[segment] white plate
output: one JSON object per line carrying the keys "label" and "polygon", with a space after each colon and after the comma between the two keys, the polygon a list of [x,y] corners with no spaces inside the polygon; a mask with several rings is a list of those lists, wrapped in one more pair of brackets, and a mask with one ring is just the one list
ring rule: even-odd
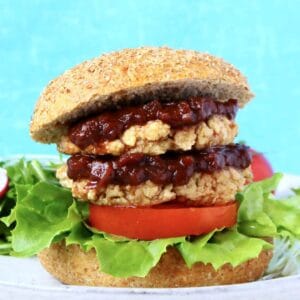
{"label": "white plate", "polygon": [[[4,256],[0,256],[0,299],[11,300],[17,299],[28,300],[36,299],[45,300],[61,299],[66,300],[91,299],[105,299],[109,300],[122,299],[138,300],[143,299],[170,299],[175,300],[180,299],[223,300],[262,299],[267,300],[300,299],[300,274],[276,279],[262,280],[256,282],[223,286],[192,288],[162,289],[142,289],[120,288],[97,288],[78,286],[67,286],[62,284],[49,275],[41,266],[36,258],[24,259]],[[285,175],[276,193],[278,197],[286,196],[289,192],[290,188],[300,186],[300,176],[289,175]],[[44,156],[39,158],[45,160],[50,158]]]}

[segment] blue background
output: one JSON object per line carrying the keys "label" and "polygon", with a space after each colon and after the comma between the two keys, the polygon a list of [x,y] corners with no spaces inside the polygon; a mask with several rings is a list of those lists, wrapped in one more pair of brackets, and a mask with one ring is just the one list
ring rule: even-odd
{"label": "blue background", "polygon": [[52,79],[73,65],[102,53],[127,47],[133,47],[145,45],[166,45],[178,48],[186,48],[204,51],[220,56],[234,64],[245,73],[256,96],[255,100],[239,112],[238,119],[240,130],[239,138],[268,156],[276,170],[300,174],[300,161],[298,157],[300,150],[300,128],[299,124],[300,108],[300,1],[269,1],[263,0],[237,1],[137,1],[8,1],[0,0],[0,134],[0,156],[21,153],[56,153],[55,147],[35,143],[29,138],[28,125],[34,104],[44,86]]}

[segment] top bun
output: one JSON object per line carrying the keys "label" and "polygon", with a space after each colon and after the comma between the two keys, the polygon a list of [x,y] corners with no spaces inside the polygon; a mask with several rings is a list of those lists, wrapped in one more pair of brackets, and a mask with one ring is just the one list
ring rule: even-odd
{"label": "top bun", "polygon": [[246,78],[235,68],[221,59],[210,55],[188,50],[175,50],[164,47],[143,47],[134,49],[126,49],[101,56],[82,63],[67,71],[49,83],[38,100],[32,119],[30,131],[33,139],[40,142],[47,143],[56,142],[60,140],[61,135],[65,134],[68,124],[88,115],[110,107],[116,107],[120,104],[124,105],[130,102],[138,102],[147,101],[157,98],[162,101],[166,99],[178,99],[190,96],[203,95],[210,95],[218,101],[226,101],[231,98],[237,99],[240,107],[244,106],[253,96],[248,85]]}

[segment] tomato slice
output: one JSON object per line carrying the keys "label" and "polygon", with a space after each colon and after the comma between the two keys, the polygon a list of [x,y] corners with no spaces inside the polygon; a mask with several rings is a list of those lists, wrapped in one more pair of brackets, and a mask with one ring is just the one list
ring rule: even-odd
{"label": "tomato slice", "polygon": [[237,204],[234,202],[223,206],[201,207],[189,207],[179,204],[164,204],[151,207],[123,207],[101,206],[90,204],[90,209],[89,224],[93,227],[104,232],[134,239],[150,240],[162,238],[175,237],[191,235],[199,235],[211,232],[215,229],[226,227],[231,227],[236,224],[237,216]]}

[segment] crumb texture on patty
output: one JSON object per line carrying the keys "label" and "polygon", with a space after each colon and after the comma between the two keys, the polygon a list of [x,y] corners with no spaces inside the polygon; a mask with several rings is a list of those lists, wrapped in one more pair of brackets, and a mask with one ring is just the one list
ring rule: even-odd
{"label": "crumb texture on patty", "polygon": [[74,285],[97,286],[111,287],[154,288],[191,287],[230,284],[248,282],[257,280],[262,276],[270,261],[273,253],[270,250],[262,251],[258,257],[247,261],[236,267],[226,264],[216,271],[211,264],[196,263],[190,268],[188,268],[177,250],[173,247],[169,247],[167,251],[161,258],[159,262],[150,272],[147,276],[143,278],[139,277],[117,278],[99,271],[99,267],[94,248],[88,252],[83,252],[78,245],[72,245],[67,247],[62,243],[54,244],[49,248],[42,251],[39,255],[39,259],[47,271],[63,283]]}
{"label": "crumb texture on patty", "polygon": [[142,126],[138,125],[132,126],[125,131],[119,139],[112,141],[101,142],[97,145],[90,145],[83,151],[70,141],[69,137],[65,135],[58,144],[59,151],[67,154],[84,153],[101,155],[105,154],[120,155],[124,153],[143,153],[153,155],[159,155],[171,150],[181,150],[185,151],[193,149],[201,149],[212,146],[219,145],[224,145],[232,143],[237,133],[238,129],[235,122],[223,116],[214,116],[207,121],[194,126],[190,126],[180,129],[171,129],[169,125],[159,120],[151,121]]}
{"label": "crumb texture on patty", "polygon": [[235,194],[242,189],[247,182],[251,181],[252,174],[249,168],[242,170],[238,170],[233,168],[229,168],[211,173],[195,173],[186,185],[174,186],[171,184],[165,186],[157,185],[149,180],[137,186],[123,185],[109,185],[98,190],[94,188],[89,187],[89,180],[74,181],[67,176],[67,166],[65,165],[57,170],[57,176],[62,186],[70,188],[74,197],[84,201],[89,201],[101,205],[145,206],[149,205],[153,205],[170,201],[178,197],[181,201],[198,206],[222,205],[231,202],[235,199]]}

